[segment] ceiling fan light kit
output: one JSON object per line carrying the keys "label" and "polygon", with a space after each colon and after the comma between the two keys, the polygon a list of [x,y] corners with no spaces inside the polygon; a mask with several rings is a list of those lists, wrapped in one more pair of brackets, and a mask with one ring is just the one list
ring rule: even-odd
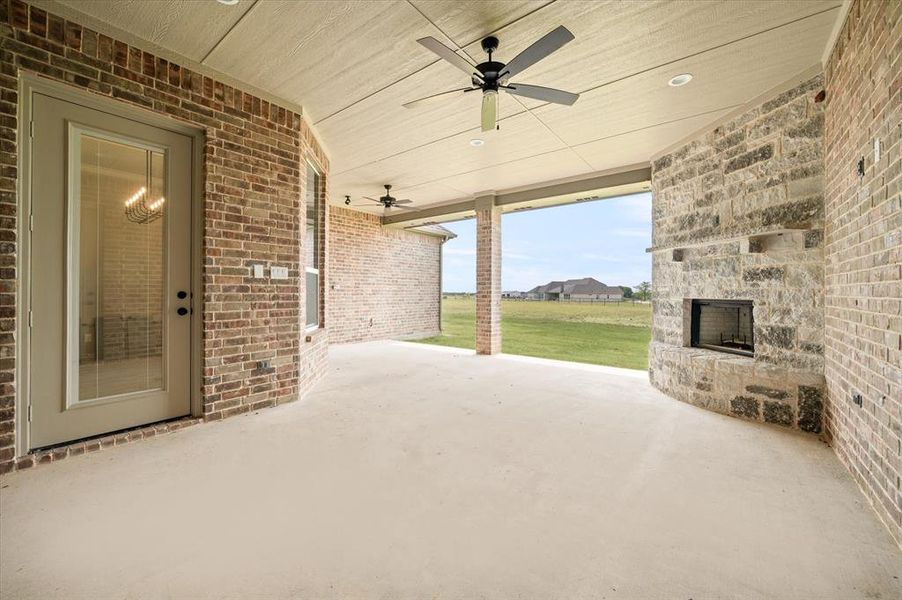
{"label": "ceiling fan light kit", "polygon": [[472,87],[450,90],[405,103],[404,108],[414,108],[449,95],[482,90],[481,129],[484,133],[497,128],[498,106],[498,92],[503,91],[510,94],[556,104],[571,105],[579,98],[578,94],[546,87],[510,82],[511,78],[543,59],[574,39],[573,35],[565,26],[559,26],[529,46],[506,64],[493,60],[493,54],[499,46],[499,39],[493,35],[482,39],[481,46],[488,56],[488,60],[474,66],[467,60],[434,38],[428,37],[416,40],[422,45],[469,76]]}

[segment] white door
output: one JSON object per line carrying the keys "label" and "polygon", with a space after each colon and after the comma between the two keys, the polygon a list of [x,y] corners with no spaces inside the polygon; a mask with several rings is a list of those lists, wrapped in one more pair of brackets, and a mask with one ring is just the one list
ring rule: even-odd
{"label": "white door", "polygon": [[29,355],[30,448],[37,448],[190,414],[191,250],[191,174],[192,138],[36,92],[33,101],[34,131],[30,163],[33,222],[30,250],[30,300]]}

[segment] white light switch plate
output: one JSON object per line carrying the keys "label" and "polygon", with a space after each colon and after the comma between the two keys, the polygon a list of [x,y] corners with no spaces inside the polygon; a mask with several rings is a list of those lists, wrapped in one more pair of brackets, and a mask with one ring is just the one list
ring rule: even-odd
{"label": "white light switch plate", "polygon": [[254,264],[253,267],[253,278],[262,278],[265,276],[264,271],[264,265],[260,264]]}
{"label": "white light switch plate", "polygon": [[270,270],[271,279],[288,279],[288,268],[286,267],[272,266]]}
{"label": "white light switch plate", "polygon": [[881,143],[879,138],[874,139],[874,162],[877,163],[880,161],[881,155]]}

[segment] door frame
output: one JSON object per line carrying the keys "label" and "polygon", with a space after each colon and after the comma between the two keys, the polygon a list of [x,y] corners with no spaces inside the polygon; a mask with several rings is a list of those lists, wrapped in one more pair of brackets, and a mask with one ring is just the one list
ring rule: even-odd
{"label": "door frame", "polygon": [[191,227],[191,269],[192,301],[189,380],[190,414],[195,417],[203,415],[202,381],[203,355],[203,316],[204,312],[202,268],[203,264],[203,154],[205,142],[204,130],[142,108],[133,106],[113,98],[97,95],[61,82],[51,80],[20,69],[18,76],[19,85],[18,122],[17,237],[16,342],[15,347],[16,407],[16,457],[25,456],[30,450],[30,341],[29,328],[31,272],[31,199],[33,98],[35,94],[41,94],[126,119],[187,136],[192,142]]}

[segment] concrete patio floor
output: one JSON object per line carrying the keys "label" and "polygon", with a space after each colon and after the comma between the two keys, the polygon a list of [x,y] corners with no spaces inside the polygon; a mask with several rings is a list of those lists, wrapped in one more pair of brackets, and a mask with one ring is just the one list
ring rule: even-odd
{"label": "concrete patio floor", "polygon": [[5,598],[694,598],[902,598],[902,555],[830,448],[812,437],[720,416],[670,399],[652,389],[643,373],[509,357],[477,357],[465,351],[393,342],[332,347],[330,374],[303,401],[22,472],[0,479],[0,597]]}

